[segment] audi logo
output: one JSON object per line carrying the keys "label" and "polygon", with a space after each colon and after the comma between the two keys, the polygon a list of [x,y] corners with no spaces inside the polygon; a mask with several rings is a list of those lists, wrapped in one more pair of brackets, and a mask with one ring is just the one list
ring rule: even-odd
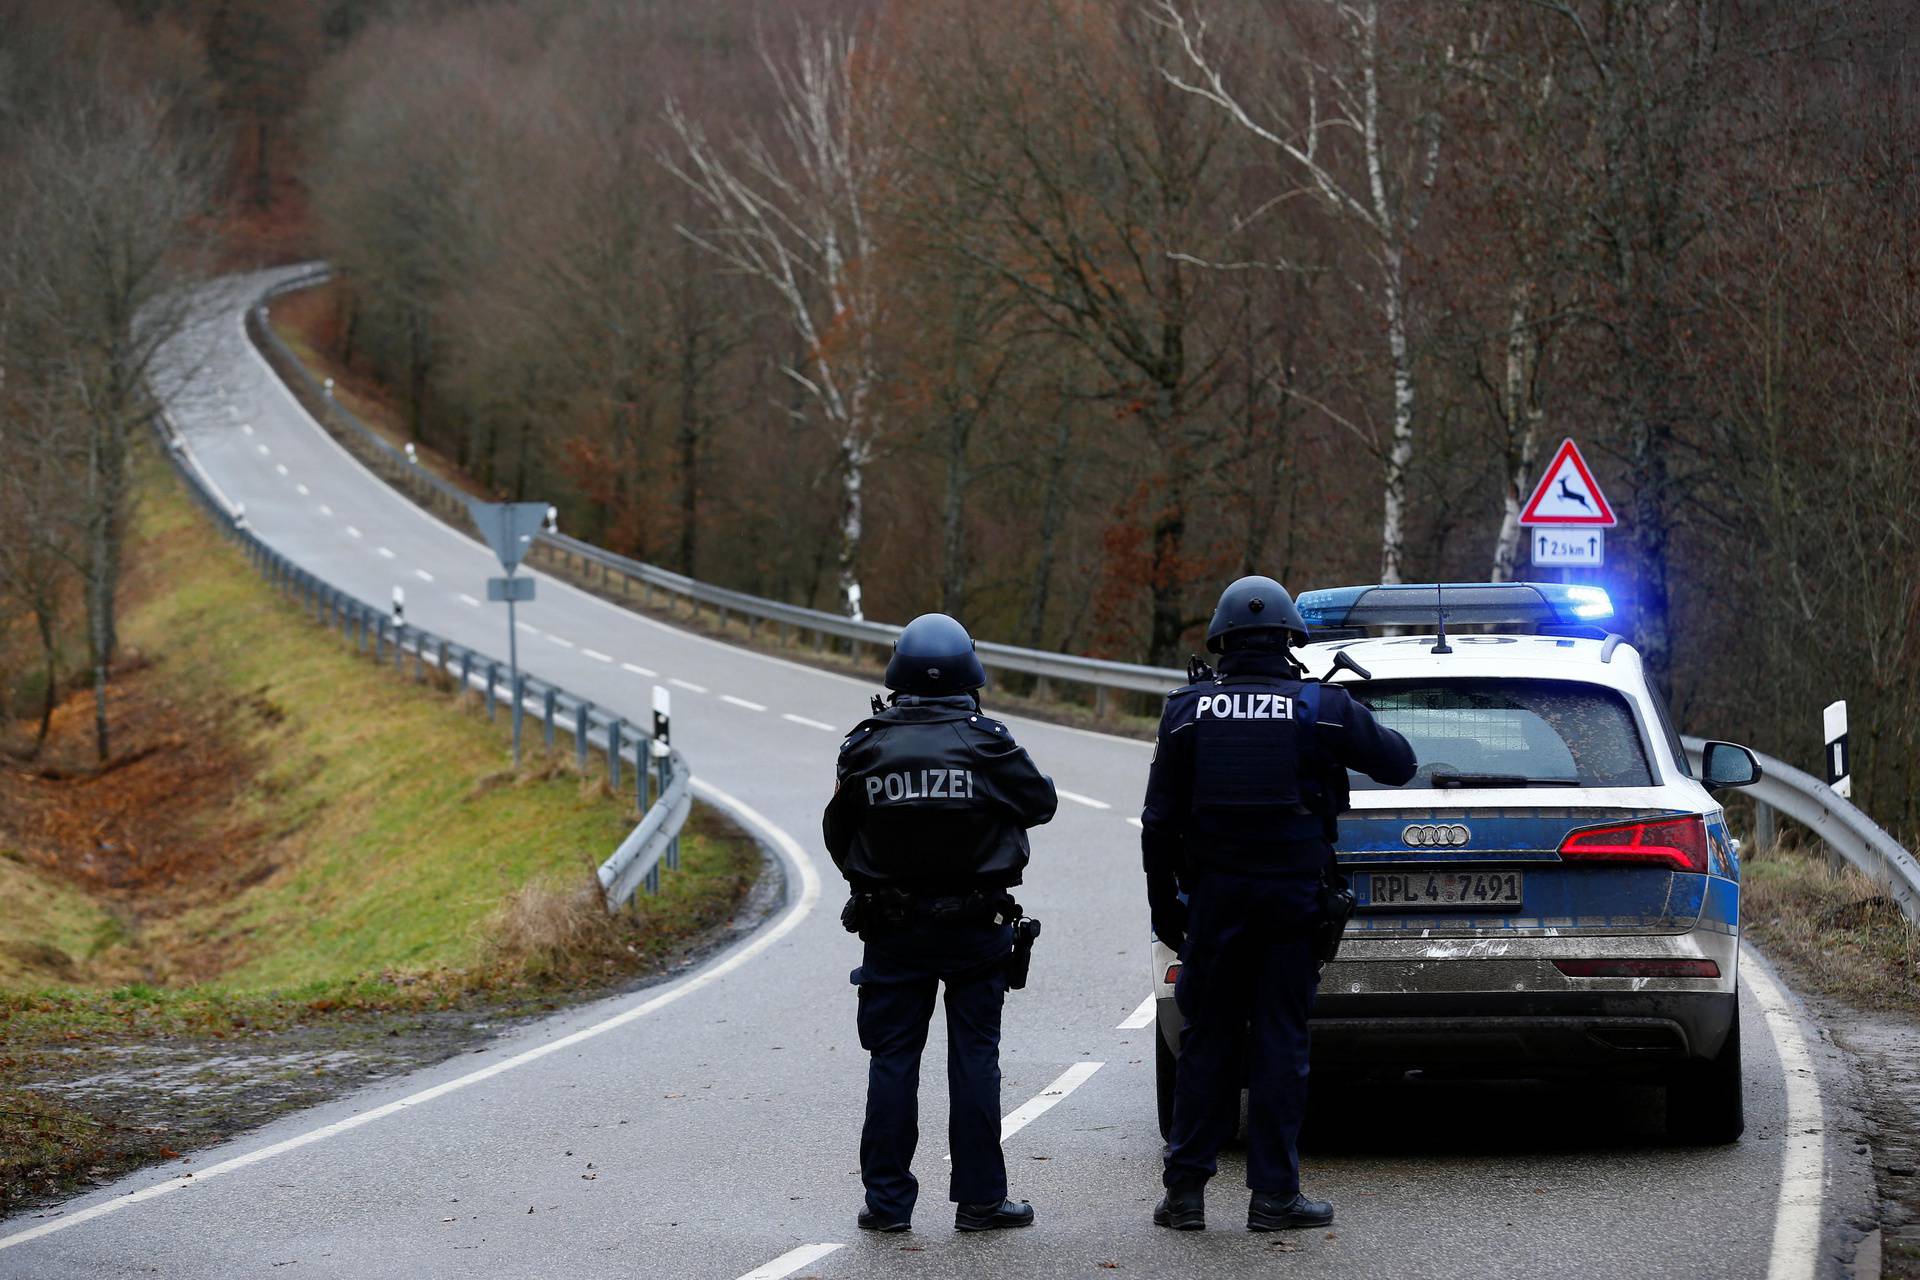
{"label": "audi logo", "polygon": [[1466,845],[1470,839],[1470,831],[1468,827],[1458,824],[1414,824],[1406,826],[1402,833],[1403,844],[1413,847],[1456,847]]}

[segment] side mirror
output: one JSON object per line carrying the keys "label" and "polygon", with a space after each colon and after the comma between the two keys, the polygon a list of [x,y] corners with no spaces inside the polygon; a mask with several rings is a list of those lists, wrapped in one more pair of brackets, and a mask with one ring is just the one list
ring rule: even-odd
{"label": "side mirror", "polygon": [[1705,745],[1702,760],[1703,783],[1710,789],[1745,787],[1759,780],[1763,774],[1755,755],[1746,747],[1727,742],[1711,741]]}

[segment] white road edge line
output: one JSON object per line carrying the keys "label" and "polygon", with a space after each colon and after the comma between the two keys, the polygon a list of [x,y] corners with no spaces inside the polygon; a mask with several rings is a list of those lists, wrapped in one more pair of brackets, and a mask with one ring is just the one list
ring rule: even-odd
{"label": "white road edge line", "polygon": [[1755,960],[1750,948],[1740,974],[1761,1008],[1780,1059],[1787,1104],[1780,1186],[1767,1280],[1809,1280],[1816,1274],[1820,1243],[1824,1172],[1824,1110],[1814,1063],[1798,1021],[1778,984]]}
{"label": "white road edge line", "polygon": [[828,732],[836,732],[835,726],[810,718],[789,713],[782,713],[782,719],[800,725]]}
{"label": "white road edge line", "polygon": [[190,1177],[171,1178],[0,1239],[0,1252],[169,1193],[203,1185],[214,1179],[376,1121],[487,1080],[631,1023],[720,980],[789,934],[813,909],[823,892],[819,873],[803,847],[790,835],[747,804],[695,777],[691,782],[693,791],[731,813],[777,848],[798,873],[802,888],[797,900],[784,916],[716,963],[644,1001],[602,1021],[450,1080],[350,1117],[194,1171]]}
{"label": "white road edge line", "polygon": [[655,677],[658,673],[650,669],[628,662],[623,661],[619,664],[624,671],[643,677]]}
{"label": "white road edge line", "polygon": [[1117,1030],[1136,1030],[1145,1028],[1154,1022],[1156,1015],[1156,999],[1154,994],[1149,993],[1139,1006],[1123,1021],[1116,1026]]}
{"label": "white road edge line", "polygon": [[755,712],[764,712],[768,709],[765,705],[731,695],[723,694],[720,700],[732,705]]}
{"label": "white road edge line", "polygon": [[844,1247],[841,1243],[820,1243],[800,1246],[743,1275],[739,1280],[782,1280],[802,1267],[819,1260]]}
{"label": "white road edge line", "polygon": [[676,687],[695,693],[704,694],[708,692],[707,687],[699,685],[677,678],[669,678],[668,683]]}
{"label": "white road edge line", "polygon": [[1056,787],[1056,793],[1059,798],[1067,800],[1098,810],[1109,810],[1112,806],[1106,802],[1090,797]]}

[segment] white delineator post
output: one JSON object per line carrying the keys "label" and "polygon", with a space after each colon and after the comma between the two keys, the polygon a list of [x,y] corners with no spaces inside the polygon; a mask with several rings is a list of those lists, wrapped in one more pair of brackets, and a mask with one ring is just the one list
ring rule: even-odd
{"label": "white delineator post", "polygon": [[1826,776],[1829,785],[1837,795],[1851,799],[1851,769],[1847,706],[1843,699],[1829,704],[1823,711],[1824,734],[1826,746]]}

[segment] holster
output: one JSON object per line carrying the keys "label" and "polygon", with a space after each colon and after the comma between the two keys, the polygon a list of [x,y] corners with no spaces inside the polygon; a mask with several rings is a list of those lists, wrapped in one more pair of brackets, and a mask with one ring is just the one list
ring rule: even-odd
{"label": "holster", "polygon": [[1347,925],[1355,911],[1357,900],[1345,875],[1330,862],[1323,876],[1319,892],[1318,915],[1314,933],[1314,952],[1316,960],[1322,965],[1331,962],[1337,954]]}
{"label": "holster", "polygon": [[1041,922],[1036,919],[1021,916],[1013,921],[1013,944],[1007,968],[1008,986],[1009,990],[1019,990],[1026,987],[1034,944],[1041,932]]}

